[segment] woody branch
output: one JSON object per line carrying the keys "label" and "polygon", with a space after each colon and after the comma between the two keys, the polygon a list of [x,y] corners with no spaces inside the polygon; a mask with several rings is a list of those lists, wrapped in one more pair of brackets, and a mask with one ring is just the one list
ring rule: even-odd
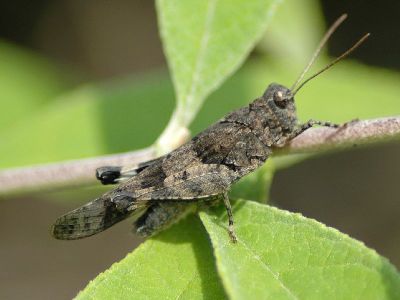
{"label": "woody branch", "polygon": [[[74,186],[80,186],[91,185],[96,182],[95,175],[96,168],[108,165],[135,165],[141,162],[155,158],[156,152],[153,146],[145,149],[119,154],[70,161],[59,163],[21,168],[7,169],[0,171],[0,194],[6,194],[21,193],[31,191],[37,191]],[[278,154],[302,153],[347,147],[357,145],[400,137],[400,116],[392,117],[351,122],[339,128],[328,128],[322,127],[309,129],[294,139],[287,145],[274,153]]]}

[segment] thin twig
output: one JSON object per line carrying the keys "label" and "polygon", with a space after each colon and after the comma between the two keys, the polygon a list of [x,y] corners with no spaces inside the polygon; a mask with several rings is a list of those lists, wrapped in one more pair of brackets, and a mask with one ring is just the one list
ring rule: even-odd
{"label": "thin twig", "polygon": [[283,150],[290,153],[300,153],[345,147],[351,146],[384,140],[392,139],[396,137],[400,137],[400,116],[392,117],[359,121],[352,121],[339,128],[322,127],[314,128],[306,131],[302,134],[291,141]]}
{"label": "thin twig", "polygon": [[[0,194],[21,193],[31,191],[38,191],[63,187],[91,185],[96,181],[95,176],[95,169],[101,166],[112,165],[129,165],[134,166],[141,162],[155,158],[155,151],[152,147],[146,149],[120,154],[77,160],[45,165],[22,168],[6,169],[0,172]],[[293,140],[287,145],[283,149],[279,149],[275,154],[309,152],[313,151],[338,148],[398,137],[400,137],[400,116],[371,120],[357,121],[351,122],[339,128],[313,128],[308,130]]]}
{"label": "thin twig", "polygon": [[154,158],[155,152],[153,148],[146,148],[141,150],[130,152],[84,159],[67,161],[59,163],[41,165],[37,166],[8,169],[0,171],[0,194],[22,193],[30,191],[36,191],[51,190],[62,187],[81,186],[93,185],[96,182],[95,171],[98,167],[105,166],[123,166],[130,165],[134,166],[141,162],[149,160]]}

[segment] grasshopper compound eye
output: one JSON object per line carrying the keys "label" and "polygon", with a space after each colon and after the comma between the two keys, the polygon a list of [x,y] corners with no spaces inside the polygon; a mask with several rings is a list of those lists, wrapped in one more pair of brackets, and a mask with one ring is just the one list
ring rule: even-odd
{"label": "grasshopper compound eye", "polygon": [[285,108],[286,107],[288,102],[286,97],[284,95],[282,91],[278,91],[273,94],[273,98],[274,102],[277,106],[281,108]]}

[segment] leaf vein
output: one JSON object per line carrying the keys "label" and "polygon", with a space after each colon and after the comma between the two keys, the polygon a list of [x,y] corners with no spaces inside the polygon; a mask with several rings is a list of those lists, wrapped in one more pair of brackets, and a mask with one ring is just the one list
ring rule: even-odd
{"label": "leaf vein", "polygon": [[196,63],[191,79],[190,90],[188,94],[185,99],[182,99],[187,106],[193,100],[194,96],[200,76],[200,74],[203,64],[204,56],[207,49],[208,44],[210,37],[210,30],[215,14],[215,9],[217,0],[210,0],[207,7],[207,11],[205,20],[204,31],[200,44],[200,48],[197,56]]}
{"label": "leaf vein", "polygon": [[278,281],[281,286],[292,298],[293,299],[299,299],[284,283],[279,277],[279,275],[274,272],[267,263],[264,262],[254,251],[251,247],[247,246],[247,244],[242,240],[238,240],[238,242],[242,244],[252,255],[254,259],[258,260],[261,264],[261,265],[267,269],[267,271],[271,273],[274,278]]}

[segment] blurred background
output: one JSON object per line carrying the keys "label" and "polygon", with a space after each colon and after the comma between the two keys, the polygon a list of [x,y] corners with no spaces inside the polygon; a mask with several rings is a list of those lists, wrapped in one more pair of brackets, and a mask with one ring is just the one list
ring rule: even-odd
{"label": "blurred background", "polygon": [[[0,2],[0,167],[4,168],[71,159],[125,151],[150,145],[164,127],[173,108],[174,98],[158,33],[155,8],[153,1],[79,1],[17,0]],[[70,299],[92,279],[135,248],[142,241],[131,234],[131,221],[123,222],[92,238],[70,242],[54,240],[49,233],[51,224],[60,215],[91,199],[100,192],[98,187],[38,193],[18,196],[0,196],[0,299]],[[381,145],[363,147],[316,157],[278,172],[274,178],[271,190],[271,200],[274,205],[287,210],[299,212],[355,237],[385,256],[399,268],[400,264],[400,184],[400,142],[392,142]],[[400,68],[400,3],[392,0],[372,1],[303,1],[303,14],[316,24],[312,34],[320,37],[326,25],[331,23],[345,11],[351,16],[328,44],[329,55],[338,55],[365,32],[372,32],[372,38],[350,58],[367,65],[398,72]],[[232,79],[242,91],[224,90],[227,100],[217,108],[211,118],[218,118],[224,114],[230,97],[250,97],[239,76]],[[275,58],[274,50],[264,46],[264,39],[251,55],[250,64],[259,57]],[[282,60],[287,64],[279,68],[289,69],[290,77],[277,77],[293,80],[297,75],[290,65],[300,65],[297,59],[285,56]],[[202,116],[193,126],[193,132],[198,132],[213,121]],[[286,24],[277,13],[277,24]],[[285,27],[271,30],[285,34]],[[263,91],[252,91],[253,98]],[[127,104],[135,107],[134,111],[125,108]],[[145,128],[137,128],[136,124],[145,124]],[[218,91],[215,97],[221,96],[223,92]],[[310,43],[309,50],[317,44]],[[344,116],[348,107],[343,106]],[[400,113],[392,110],[392,116]],[[291,40],[289,35],[281,38]],[[312,116],[319,120],[323,116]]]}

